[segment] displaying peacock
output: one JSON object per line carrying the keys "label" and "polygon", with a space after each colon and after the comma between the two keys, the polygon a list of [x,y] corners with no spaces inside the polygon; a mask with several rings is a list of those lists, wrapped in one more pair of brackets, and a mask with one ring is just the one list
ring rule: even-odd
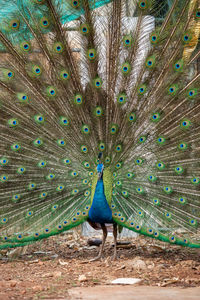
{"label": "displaying peacock", "polygon": [[198,0],[174,0],[166,1],[144,0],[75,0],[15,0],[1,1],[0,26],[0,86],[1,90],[0,103],[0,249],[21,246],[58,234],[88,221],[93,225],[99,223],[104,233],[103,246],[106,238],[106,223],[113,223],[115,243],[117,236],[117,224],[139,233],[165,242],[190,247],[200,247],[200,122],[199,64],[200,52],[198,45],[198,39],[200,31],[200,8]]}

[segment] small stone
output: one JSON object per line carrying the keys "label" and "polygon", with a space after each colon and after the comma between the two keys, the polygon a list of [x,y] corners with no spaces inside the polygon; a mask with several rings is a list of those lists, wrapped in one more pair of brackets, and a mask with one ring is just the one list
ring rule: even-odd
{"label": "small stone", "polygon": [[133,268],[138,269],[146,269],[146,264],[143,260],[137,259],[139,260],[134,260],[133,263]]}
{"label": "small stone", "polygon": [[33,286],[32,289],[34,292],[39,292],[43,291],[43,287],[39,285],[35,286]]}
{"label": "small stone", "polygon": [[130,285],[138,283],[142,280],[138,278],[119,278],[117,279],[116,279],[110,282],[113,284],[121,284],[128,285],[126,284]]}
{"label": "small stone", "polygon": [[62,276],[62,272],[60,271],[56,271],[52,274],[54,275],[52,276],[57,278]]}
{"label": "small stone", "polygon": [[53,273],[45,273],[44,275],[43,273],[41,277],[44,278],[48,278],[53,277]]}
{"label": "small stone", "polygon": [[59,264],[63,266],[68,265],[68,262],[63,261],[59,259]]}
{"label": "small stone", "polygon": [[11,280],[10,283],[10,287],[15,287],[16,286],[18,282],[14,280]]}
{"label": "small stone", "polygon": [[87,279],[85,275],[80,275],[78,279],[79,282],[83,282],[87,281]]}

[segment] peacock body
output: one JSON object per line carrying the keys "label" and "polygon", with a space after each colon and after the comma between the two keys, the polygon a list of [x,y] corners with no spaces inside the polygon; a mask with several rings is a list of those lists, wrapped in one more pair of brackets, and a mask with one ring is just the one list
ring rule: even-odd
{"label": "peacock body", "polygon": [[113,223],[147,236],[173,244],[200,248],[199,228],[200,220],[200,137],[199,56],[198,40],[200,29],[200,8],[197,0],[156,1],[144,0],[123,1],[119,0],[62,0],[21,0],[19,1],[1,1],[7,13],[0,14],[0,47],[3,52],[0,69],[0,142],[0,249],[21,246],[61,233],[85,222],[100,223],[104,230],[104,223]]}

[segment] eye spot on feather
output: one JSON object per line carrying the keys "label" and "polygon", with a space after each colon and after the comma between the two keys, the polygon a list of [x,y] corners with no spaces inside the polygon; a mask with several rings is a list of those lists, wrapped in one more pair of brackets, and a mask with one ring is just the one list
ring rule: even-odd
{"label": "eye spot on feather", "polygon": [[102,82],[101,78],[97,78],[95,79],[94,80],[94,87],[98,89],[102,87]]}
{"label": "eye spot on feather", "polygon": [[1,220],[2,225],[3,224],[6,224],[8,222],[8,218],[3,217]]}
{"label": "eye spot on feather", "polygon": [[87,197],[90,195],[90,191],[88,190],[84,192],[84,196]]}
{"label": "eye spot on feather", "polygon": [[20,194],[16,194],[12,196],[12,202],[16,203],[21,199],[21,195]]}
{"label": "eye spot on feather", "polygon": [[26,52],[30,51],[31,47],[29,42],[25,41],[20,44],[20,48],[25,52]]}
{"label": "eye spot on feather", "polygon": [[59,75],[60,79],[64,80],[62,81],[67,81],[70,77],[68,71],[66,70],[62,70]]}
{"label": "eye spot on feather", "polygon": [[188,144],[183,142],[178,145],[178,149],[183,151],[186,150],[187,150],[188,146]]}
{"label": "eye spot on feather", "polygon": [[173,191],[172,187],[168,186],[165,186],[163,189],[163,191],[167,194],[171,194]]}
{"label": "eye spot on feather", "polygon": [[57,145],[61,147],[65,147],[66,145],[66,141],[63,139],[58,139],[57,141]]}
{"label": "eye spot on feather", "polygon": [[34,77],[38,77],[42,74],[42,70],[40,66],[36,65],[33,65],[32,68],[32,74]]}
{"label": "eye spot on feather", "polygon": [[138,5],[140,9],[144,10],[148,8],[150,4],[149,1],[150,0],[144,0],[142,1],[138,1]]}
{"label": "eye spot on feather", "polygon": [[26,217],[29,218],[33,215],[33,212],[32,211],[28,211],[26,214]]}
{"label": "eye spot on feather", "polygon": [[117,133],[118,129],[118,125],[116,124],[112,124],[110,128],[110,133],[113,135]]}
{"label": "eye spot on feather", "polygon": [[122,152],[122,146],[123,145],[120,144],[116,145],[115,150],[115,152],[119,153]]}
{"label": "eye spot on feather", "polygon": [[45,199],[48,195],[48,193],[46,192],[42,192],[39,196],[40,199]]}
{"label": "eye spot on feather", "polygon": [[18,30],[20,26],[20,20],[18,19],[13,19],[15,20],[11,20],[9,24],[10,29],[13,30]]}
{"label": "eye spot on feather", "polygon": [[141,136],[140,138],[139,136],[138,143],[140,144],[144,143],[147,139],[147,137],[145,136]]}
{"label": "eye spot on feather", "polygon": [[39,138],[33,141],[34,146],[38,147],[43,145],[43,140]]}
{"label": "eye spot on feather", "polygon": [[82,24],[80,27],[80,31],[83,35],[87,35],[89,32],[89,26],[86,24]]}
{"label": "eye spot on feather", "polygon": [[191,183],[195,185],[198,185],[200,183],[200,179],[197,177],[195,177],[191,179]]}
{"label": "eye spot on feather", "polygon": [[89,49],[87,52],[88,59],[91,61],[95,60],[96,56],[96,50],[94,49]]}
{"label": "eye spot on feather", "polygon": [[196,97],[198,94],[198,90],[196,89],[191,89],[187,90],[186,94],[187,96],[190,100],[196,98]]}
{"label": "eye spot on feather", "polygon": [[161,117],[160,113],[153,113],[151,117],[151,121],[154,122],[158,122],[159,121]]}
{"label": "eye spot on feather", "polygon": [[101,117],[103,113],[103,109],[99,106],[97,107],[96,107],[94,111],[94,115],[97,117]]}
{"label": "eye spot on feather", "polygon": [[152,69],[155,65],[155,56],[150,56],[152,57],[148,57],[145,64],[148,69]]}
{"label": "eye spot on feather", "polygon": [[87,161],[85,161],[81,164],[87,169],[91,168],[90,167],[90,163]]}
{"label": "eye spot on feather", "polygon": [[39,160],[38,167],[42,168],[46,167],[47,163],[46,161],[41,160],[40,162]]}
{"label": "eye spot on feather", "polygon": [[109,163],[110,165],[111,159],[110,157],[106,157],[105,159],[105,163],[108,165]]}
{"label": "eye spot on feather", "polygon": [[66,165],[70,165],[71,164],[71,160],[69,158],[65,158],[61,161]]}
{"label": "eye spot on feather", "polygon": [[149,175],[148,178],[148,180],[153,183],[157,181],[157,177],[156,176],[152,174],[153,175]]}
{"label": "eye spot on feather", "polygon": [[190,218],[189,223],[191,226],[196,226],[197,225],[197,221],[195,219],[191,219]]}
{"label": "eye spot on feather", "polygon": [[135,175],[134,173],[130,172],[129,171],[126,175],[126,176],[128,179],[132,179]]}
{"label": "eye spot on feather", "polygon": [[56,191],[60,192],[64,190],[65,188],[65,186],[63,185],[59,185],[56,189]]}
{"label": "eye spot on feather", "polygon": [[117,102],[121,105],[126,103],[127,99],[127,95],[123,93],[121,94],[119,94],[117,98]]}
{"label": "eye spot on feather", "polygon": [[59,231],[63,229],[62,225],[59,224],[57,227],[57,228]]}
{"label": "eye spot on feather", "polygon": [[64,226],[67,226],[69,223],[69,221],[65,220],[63,223]]}
{"label": "eye spot on feather", "polygon": [[90,129],[89,125],[85,125],[87,124],[83,125],[81,129],[82,133],[86,134],[86,135],[90,133]]}
{"label": "eye spot on feather", "polygon": [[11,72],[7,72],[9,73],[7,74],[9,78],[13,77],[13,73],[10,71]]}
{"label": "eye spot on feather", "polygon": [[133,112],[129,114],[128,116],[128,120],[131,124],[132,123],[136,121],[136,113]]}
{"label": "eye spot on feather", "polygon": [[9,160],[6,158],[1,158],[0,163],[0,165],[4,166],[8,164]]}
{"label": "eye spot on feather", "polygon": [[54,53],[57,53],[58,54],[63,52],[64,48],[62,43],[58,42],[57,42],[53,44],[53,49]]}
{"label": "eye spot on feather", "polygon": [[142,158],[138,158],[136,159],[135,160],[135,164],[141,166],[143,164],[144,160]]}
{"label": "eye spot on feather", "polygon": [[71,174],[72,177],[77,177],[78,176],[78,172],[76,171],[72,171]]}
{"label": "eye spot on feather", "polygon": [[122,72],[124,75],[128,75],[130,73],[131,69],[131,65],[127,62],[125,62],[122,66]]}
{"label": "eye spot on feather", "polygon": [[141,229],[141,226],[139,225],[135,225],[135,229],[138,231],[142,230]]}
{"label": "eye spot on feather", "polygon": [[133,39],[131,35],[126,35],[125,37],[124,35],[123,42],[123,46],[126,48],[132,47],[131,46],[133,42]]}
{"label": "eye spot on feather", "polygon": [[20,167],[17,169],[17,173],[21,175],[21,174],[25,173],[26,169],[25,167]]}
{"label": "eye spot on feather", "polygon": [[2,182],[6,182],[8,180],[8,176],[6,175],[2,175],[0,178],[1,180],[0,181]]}
{"label": "eye spot on feather", "polygon": [[153,233],[153,229],[151,228],[147,228],[147,230],[146,230],[149,235],[152,235]]}
{"label": "eye spot on feather", "polygon": [[138,94],[141,95],[145,94],[146,90],[146,85],[140,85],[138,88]]}
{"label": "eye spot on feather", "polygon": [[54,87],[50,86],[48,88],[47,86],[46,92],[48,97],[53,98],[55,97],[57,93],[56,94],[56,89]]}
{"label": "eye spot on feather", "polygon": [[80,1],[78,0],[73,0],[71,1],[72,7],[77,8],[80,6]]}
{"label": "eye spot on feather", "polygon": [[183,60],[181,60],[177,61],[174,65],[174,70],[177,71],[182,71],[183,67]]}
{"label": "eye spot on feather", "polygon": [[122,163],[120,162],[118,162],[115,166],[116,169],[120,169],[122,167]]}
{"label": "eye spot on feather", "polygon": [[88,147],[86,145],[82,145],[81,148],[81,152],[86,154],[87,152],[88,154]]}
{"label": "eye spot on feather", "polygon": [[[136,192],[139,194],[144,194],[145,192],[143,188],[141,187],[136,187]],[[141,215],[141,213],[137,213],[140,215]]]}
{"label": "eye spot on feather", "polygon": [[36,115],[35,114],[34,119],[37,124],[43,124],[44,122],[44,117],[41,115]]}
{"label": "eye spot on feather", "polygon": [[160,202],[158,198],[154,198],[153,200],[153,204],[157,206],[161,205],[160,204]]}
{"label": "eye spot on feather", "polygon": [[157,139],[157,143],[160,145],[164,145],[166,143],[166,139],[163,137],[158,137]]}
{"label": "eye spot on feather", "polygon": [[170,242],[175,243],[176,241],[176,240],[175,236],[172,236],[169,238]]}
{"label": "eye spot on feather", "polygon": [[176,168],[174,169],[176,173],[176,174],[180,175],[184,173],[184,169],[180,166],[176,166],[178,167],[174,167]]}
{"label": "eye spot on feather", "polygon": [[43,28],[48,28],[50,24],[50,23],[47,17],[44,17],[40,19],[40,26]]}
{"label": "eye spot on feather", "polygon": [[32,183],[29,183],[27,188],[28,188],[29,191],[31,191],[35,189],[36,188],[36,184],[34,182],[30,182]]}
{"label": "eye spot on feather", "polygon": [[121,186],[122,184],[122,183],[119,179],[116,183],[117,186]]}
{"label": "eye spot on feather", "polygon": [[83,103],[83,99],[82,95],[78,94],[76,95],[75,95],[74,99],[74,103],[77,105],[81,105]]}
{"label": "eye spot on feather", "polygon": [[128,197],[128,192],[126,191],[122,191],[122,195],[125,197]]}
{"label": "eye spot on feather", "polygon": [[21,240],[22,239],[22,235],[20,233],[17,237],[18,240]]}

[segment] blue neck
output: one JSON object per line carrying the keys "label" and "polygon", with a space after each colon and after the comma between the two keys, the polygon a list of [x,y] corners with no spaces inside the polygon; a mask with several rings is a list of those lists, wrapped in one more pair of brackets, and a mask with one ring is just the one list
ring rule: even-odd
{"label": "blue neck", "polygon": [[111,223],[113,222],[112,217],[112,212],[109,206],[105,196],[104,189],[103,180],[101,177],[101,179],[97,181],[97,183],[93,200],[92,205],[89,211],[89,218],[92,222],[101,223]]}

